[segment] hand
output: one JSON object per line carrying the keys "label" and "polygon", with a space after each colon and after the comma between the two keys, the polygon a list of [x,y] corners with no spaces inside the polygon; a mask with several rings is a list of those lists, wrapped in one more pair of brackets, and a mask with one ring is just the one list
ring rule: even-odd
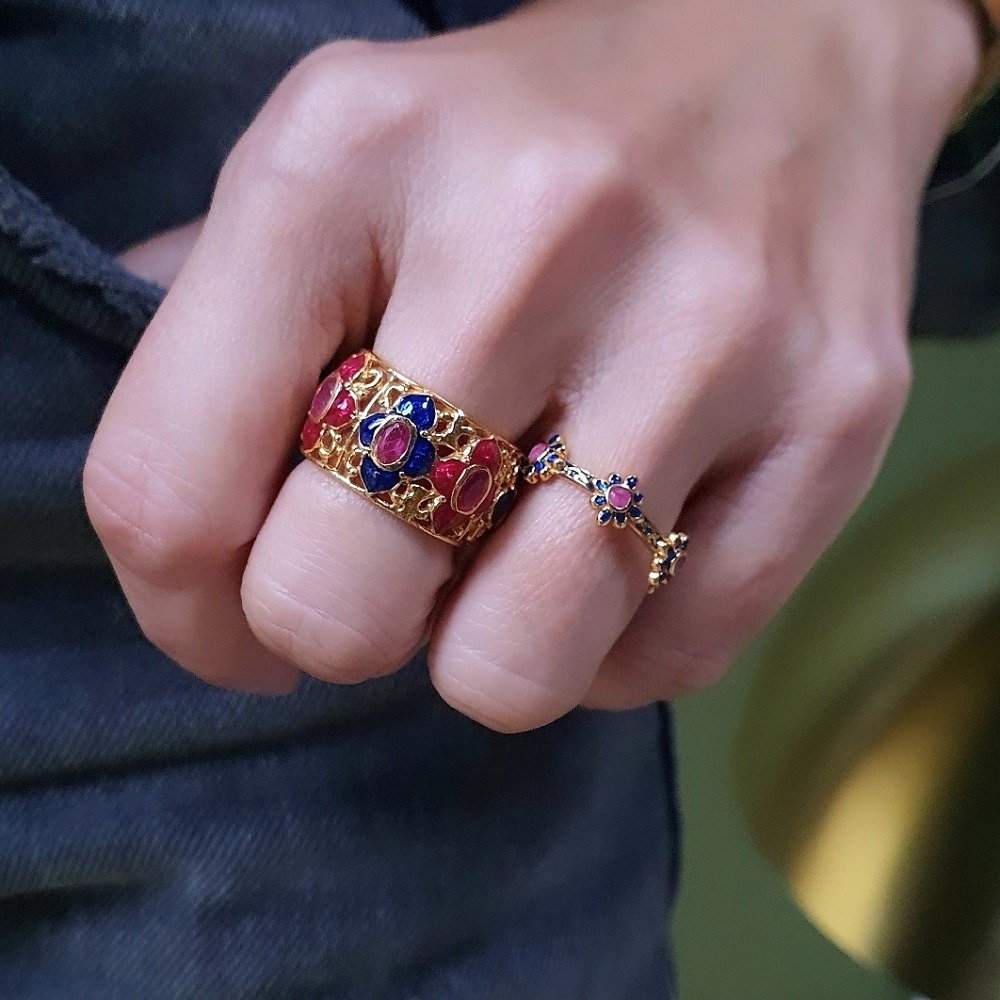
{"label": "hand", "polygon": [[[868,488],[907,394],[909,364],[905,337],[919,193],[951,115],[975,73],[976,37],[971,14],[960,0],[549,0],[488,26],[413,43],[332,43],[291,71],[227,160],[203,232],[113,393],[85,468],[87,508],[146,635],[181,664],[213,683],[258,690],[289,690],[300,670],[337,683],[391,673],[429,637],[431,678],[445,700],[488,726],[513,732],[544,724],[581,703],[621,709],[710,684],[788,596]],[[653,522],[690,533],[692,554],[673,584],[644,601],[648,552],[633,534],[598,529],[584,495],[558,480],[527,491],[508,523],[482,546],[453,590],[454,550],[388,515],[306,462],[289,471],[299,427],[323,367],[370,341],[381,358],[512,440],[560,430],[580,465],[638,475]]]}

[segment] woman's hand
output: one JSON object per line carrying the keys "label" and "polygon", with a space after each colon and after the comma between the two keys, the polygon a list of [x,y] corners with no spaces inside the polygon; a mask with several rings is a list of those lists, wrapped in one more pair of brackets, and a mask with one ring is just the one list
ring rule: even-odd
{"label": "woman's hand", "polygon": [[[196,245],[115,390],[90,453],[84,481],[89,512],[146,635],[181,664],[213,683],[262,690],[288,690],[300,670],[337,683],[391,673],[428,637],[432,680],[447,702],[497,730],[521,730],[547,723],[579,704],[625,708],[710,684],[788,596],[868,488],[908,392],[906,328],[918,197],[950,117],[973,76],[977,54],[974,21],[963,0],[548,0],[491,25],[415,43],[332,43],[292,70],[229,157]],[[598,530],[585,497],[561,480],[528,490],[508,523],[482,546],[453,590],[454,551],[372,505],[307,462],[288,472],[300,425],[319,374],[331,359],[372,341],[381,358],[512,440],[560,430],[580,465],[637,474],[653,522],[691,534],[691,556],[672,586],[644,600],[648,552],[632,533]]]}

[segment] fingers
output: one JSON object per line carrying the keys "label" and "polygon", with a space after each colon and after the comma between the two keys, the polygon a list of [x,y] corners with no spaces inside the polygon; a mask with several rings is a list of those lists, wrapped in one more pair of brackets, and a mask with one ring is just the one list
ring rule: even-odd
{"label": "fingers", "polygon": [[[211,682],[256,689],[288,690],[297,673],[253,638],[240,601],[240,579],[249,549],[288,469],[301,419],[320,372],[349,330],[363,329],[368,320],[368,297],[379,269],[371,258],[372,213],[360,197],[352,197],[332,215],[326,181],[301,179],[292,198],[285,179],[249,133],[223,171],[210,214],[189,259],[131,359],[109,403],[90,452],[83,479],[88,511],[139,621],[149,638],[183,665]],[[328,230],[331,217],[337,218],[335,237]]]}
{"label": "fingers", "polygon": [[658,700],[668,700],[716,683],[739,653],[782,606],[845,521],[872,480],[906,394],[907,377],[888,372],[871,385],[854,393],[845,390],[839,412],[819,417],[823,428],[814,432],[809,426],[824,408],[813,402],[813,420],[803,415],[794,430],[761,452],[743,455],[734,468],[706,479],[683,511],[678,524],[691,536],[689,556],[673,581],[645,602],[606,658],[584,703],[596,708],[627,709]]}
{"label": "fingers", "polygon": [[[644,600],[651,556],[648,546],[630,530],[598,525],[588,493],[562,478],[555,478],[529,491],[502,532],[487,541],[435,627],[429,658],[432,681],[446,701],[492,728],[517,732],[546,724],[578,705],[592,685],[598,669]],[[660,462],[658,447],[644,454],[626,432],[617,441],[608,426],[591,420],[601,398],[614,398],[608,387],[599,387],[593,398],[564,424],[570,459],[589,464],[596,475],[637,473],[648,515],[660,524],[672,525],[701,464],[701,447],[712,447],[709,439],[689,437],[690,420],[697,407],[693,400],[676,406],[661,441],[672,460]]]}
{"label": "fingers", "polygon": [[[265,647],[316,676],[329,681],[352,682],[387,673],[401,665],[425,636],[439,590],[451,578],[454,548],[414,528],[334,479],[312,463],[303,463],[287,479],[255,542],[243,581],[243,601],[250,625]],[[398,302],[387,313],[375,344],[378,354],[417,382],[458,402],[474,419],[488,421],[489,428],[505,438],[517,437],[536,420],[547,397],[546,366],[541,366],[517,380],[488,374],[489,368],[473,361],[479,343],[514,339],[510,331],[498,336],[488,329],[497,312],[479,318],[482,325],[463,344],[460,331],[448,326],[448,308],[400,308]],[[450,337],[453,346],[434,352],[427,347]]]}

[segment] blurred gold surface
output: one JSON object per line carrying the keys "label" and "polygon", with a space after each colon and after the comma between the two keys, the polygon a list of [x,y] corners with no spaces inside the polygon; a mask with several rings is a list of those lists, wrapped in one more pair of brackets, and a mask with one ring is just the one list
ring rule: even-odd
{"label": "blurred gold surface", "polygon": [[844,950],[865,963],[884,966],[903,982],[937,1000],[977,1000],[1000,997],[1000,450],[992,449],[960,464],[894,504],[835,550],[792,603],[766,649],[746,705],[735,756],[738,788],[753,836],[768,857],[784,871],[796,900],[815,924]]}

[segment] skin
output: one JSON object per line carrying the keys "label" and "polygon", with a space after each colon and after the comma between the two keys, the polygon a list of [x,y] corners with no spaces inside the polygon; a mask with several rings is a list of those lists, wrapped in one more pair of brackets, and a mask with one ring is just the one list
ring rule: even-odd
{"label": "skin", "polygon": [[[710,685],[791,593],[868,489],[905,402],[910,377],[906,330],[920,193],[952,115],[973,79],[978,55],[975,21],[963,0],[548,0],[476,29],[411,43],[336,42],[310,55],[285,78],[226,162],[205,222],[128,252],[128,264],[173,285],[119,382],[95,438],[83,480],[89,513],[145,634],[179,663],[211,683],[271,693],[292,689],[301,671],[336,684],[392,673],[426,640],[434,686],[455,708],[502,732],[542,726],[580,704],[621,710]],[[691,534],[690,557],[670,587],[644,599],[648,552],[633,534],[598,528],[584,496],[560,480],[527,491],[508,523],[477,550],[456,582],[455,551],[390,516],[306,462],[289,471],[300,425],[322,368],[362,345],[513,441],[561,431],[575,460],[598,473],[637,474],[653,522]]]}

